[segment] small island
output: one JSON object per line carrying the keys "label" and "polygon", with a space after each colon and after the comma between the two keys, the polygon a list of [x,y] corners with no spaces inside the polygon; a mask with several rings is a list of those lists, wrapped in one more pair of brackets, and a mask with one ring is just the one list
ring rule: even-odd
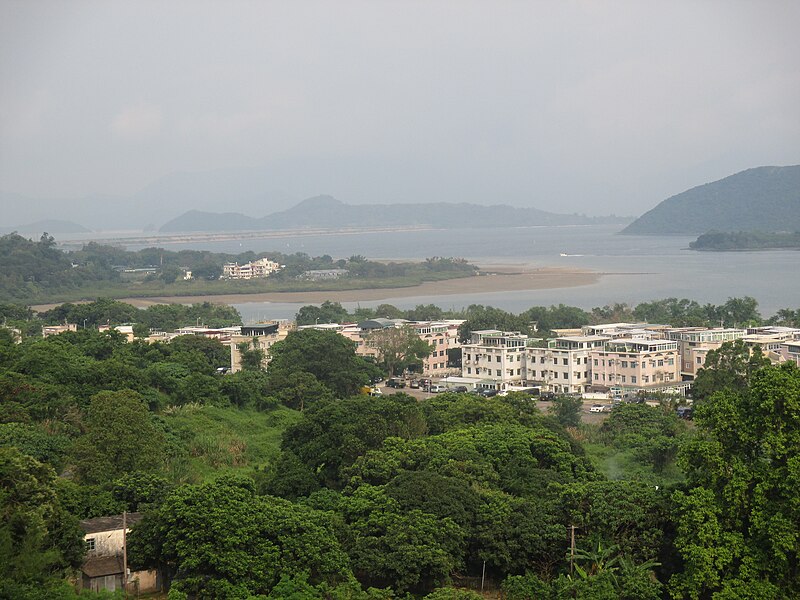
{"label": "small island", "polygon": [[735,251],[758,250],[791,249],[800,249],[800,232],[773,232],[751,231],[739,231],[737,232],[710,232],[700,235],[695,241],[690,243],[689,247],[694,250],[703,251]]}

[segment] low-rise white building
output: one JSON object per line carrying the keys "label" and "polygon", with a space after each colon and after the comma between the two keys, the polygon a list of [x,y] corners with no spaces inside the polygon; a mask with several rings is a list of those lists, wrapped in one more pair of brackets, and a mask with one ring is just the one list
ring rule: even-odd
{"label": "low-rise white building", "polygon": [[142,513],[129,513],[124,516],[118,515],[82,520],[80,525],[84,532],[84,542],[86,546],[86,558],[81,569],[81,587],[96,592],[104,590],[111,591],[122,590],[125,586],[128,591],[137,594],[159,591],[160,583],[156,571],[141,571],[125,574],[125,553],[126,537],[133,525],[142,519]]}
{"label": "low-rise white building", "polygon": [[237,263],[227,263],[223,265],[223,273],[222,277],[228,279],[243,279],[264,278],[277,271],[282,267],[279,264],[266,258],[262,258],[240,265]]}

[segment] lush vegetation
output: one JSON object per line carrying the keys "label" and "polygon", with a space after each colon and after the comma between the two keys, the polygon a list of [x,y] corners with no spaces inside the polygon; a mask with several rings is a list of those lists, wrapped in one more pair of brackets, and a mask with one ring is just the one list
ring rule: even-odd
{"label": "lush vegetation", "polygon": [[[148,248],[133,252],[117,247],[88,243],[79,250],[63,252],[57,248],[54,238],[45,233],[36,242],[14,233],[0,237],[0,254],[5,258],[0,266],[0,301],[35,303],[72,300],[98,296],[125,297],[220,294],[292,291],[326,290],[413,286],[423,282],[469,276],[475,273],[475,267],[462,259],[434,257],[418,263],[369,261],[360,255],[334,261],[330,256],[311,257],[303,253],[288,255],[275,252],[230,254],[188,250],[170,251],[160,248]],[[223,264],[230,262],[245,263],[263,257],[279,262],[284,268],[265,279],[243,280],[220,280]],[[314,281],[299,278],[305,271],[343,268],[348,272],[336,280]],[[192,280],[183,280],[184,271],[192,271]],[[150,269],[152,272],[130,272],[136,269]]]}
{"label": "lush vegetation", "polygon": [[[774,366],[739,343],[710,353],[696,383],[694,424],[676,418],[673,405],[621,404],[599,425],[581,424],[576,400],[559,397],[547,413],[522,394],[491,398],[445,393],[421,402],[403,394],[374,399],[359,393],[363,385],[382,373],[377,365],[359,358],[345,338],[330,332],[302,329],[271,348],[272,363],[263,372],[259,356],[237,374],[220,376],[215,369],[229,359],[228,349],[215,340],[186,336],[151,344],[88,328],[42,339],[26,335],[19,344],[8,329],[0,329],[0,598],[76,598],[66,579],[83,559],[78,519],[135,510],[147,515],[128,537],[131,567],[159,569],[171,584],[169,598],[390,599],[408,595],[436,600],[477,598],[475,593],[450,587],[456,583],[477,587],[484,572],[489,587],[512,599],[794,598],[799,594],[800,469],[800,371],[794,365]],[[482,306],[474,310],[473,327],[504,327],[516,316]],[[120,303],[104,301],[88,305],[87,319],[129,319]],[[646,305],[652,312],[694,308],[689,304],[668,301]],[[734,298],[725,310],[746,312],[757,308]],[[9,317],[34,319],[23,307],[5,307]],[[589,320],[622,309],[610,307],[587,313]],[[566,307],[554,307],[538,314],[572,314]],[[569,531],[574,527],[575,549],[571,559]]]}
{"label": "lush vegetation", "polygon": [[690,243],[690,248],[696,250],[713,250],[717,251],[738,250],[785,249],[800,249],[800,232],[772,232],[750,231],[739,231],[737,232],[710,232],[699,236],[696,241]]}
{"label": "lush vegetation", "polygon": [[699,235],[709,231],[800,231],[800,165],[781,167],[761,167],[747,170],[714,182],[699,186],[666,199],[628,226],[622,233],[638,235]]}

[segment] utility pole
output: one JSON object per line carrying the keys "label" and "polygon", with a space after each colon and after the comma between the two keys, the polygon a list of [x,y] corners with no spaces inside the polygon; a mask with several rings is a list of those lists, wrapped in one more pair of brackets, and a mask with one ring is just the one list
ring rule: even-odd
{"label": "utility pole", "polygon": [[123,511],[123,567],[122,582],[123,592],[124,596],[127,596],[127,536],[127,515],[126,511]]}
{"label": "utility pole", "polygon": [[481,592],[482,594],[484,590],[485,572],[486,562],[484,559],[483,564],[481,582]]}
{"label": "utility pole", "polygon": [[575,529],[577,528],[574,524],[569,527],[571,533],[570,538],[570,575],[573,574],[575,550]]}

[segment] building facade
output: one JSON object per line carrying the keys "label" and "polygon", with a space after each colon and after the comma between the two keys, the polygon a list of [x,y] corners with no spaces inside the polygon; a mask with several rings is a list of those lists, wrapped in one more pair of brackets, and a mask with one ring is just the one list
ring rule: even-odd
{"label": "building facade", "polygon": [[672,340],[645,340],[620,338],[606,341],[602,348],[593,349],[590,354],[590,366],[593,389],[607,390],[613,388],[623,391],[685,391],[686,385],[681,385],[680,358],[677,342]]}
{"label": "building facade", "polygon": [[681,375],[683,379],[688,381],[694,379],[699,369],[704,366],[708,351],[718,349],[723,343],[741,339],[747,332],[743,329],[688,327],[672,329],[665,332],[665,339],[675,341],[678,345],[681,364]]}
{"label": "building facade", "polygon": [[227,263],[223,265],[223,273],[222,277],[228,279],[245,279],[264,278],[277,271],[282,267],[279,264],[266,258],[262,258],[257,260],[240,265],[237,263]]}
{"label": "building facade", "polygon": [[551,391],[557,393],[582,393],[587,391],[592,384],[591,375],[590,354],[593,349],[601,348],[606,341],[607,337],[594,335],[595,336],[570,336],[560,337],[550,341],[546,347],[528,347],[526,351],[526,359],[525,379],[527,383],[541,387],[543,391]]}
{"label": "building facade", "polygon": [[126,538],[131,526],[141,520],[142,513],[129,513],[124,516],[119,515],[83,520],[80,525],[84,532],[84,542],[86,546],[86,558],[82,567],[80,584],[81,588],[99,592],[104,590],[113,592],[125,588],[128,592],[139,593],[157,592],[160,588],[160,582],[156,571],[137,571],[125,576],[125,552]]}
{"label": "building facade", "polygon": [[525,367],[526,361],[526,346],[529,336],[516,332],[505,332],[497,330],[473,331],[469,342],[462,344],[462,376],[481,380],[477,387],[504,390],[509,386],[517,386],[526,381]]}

